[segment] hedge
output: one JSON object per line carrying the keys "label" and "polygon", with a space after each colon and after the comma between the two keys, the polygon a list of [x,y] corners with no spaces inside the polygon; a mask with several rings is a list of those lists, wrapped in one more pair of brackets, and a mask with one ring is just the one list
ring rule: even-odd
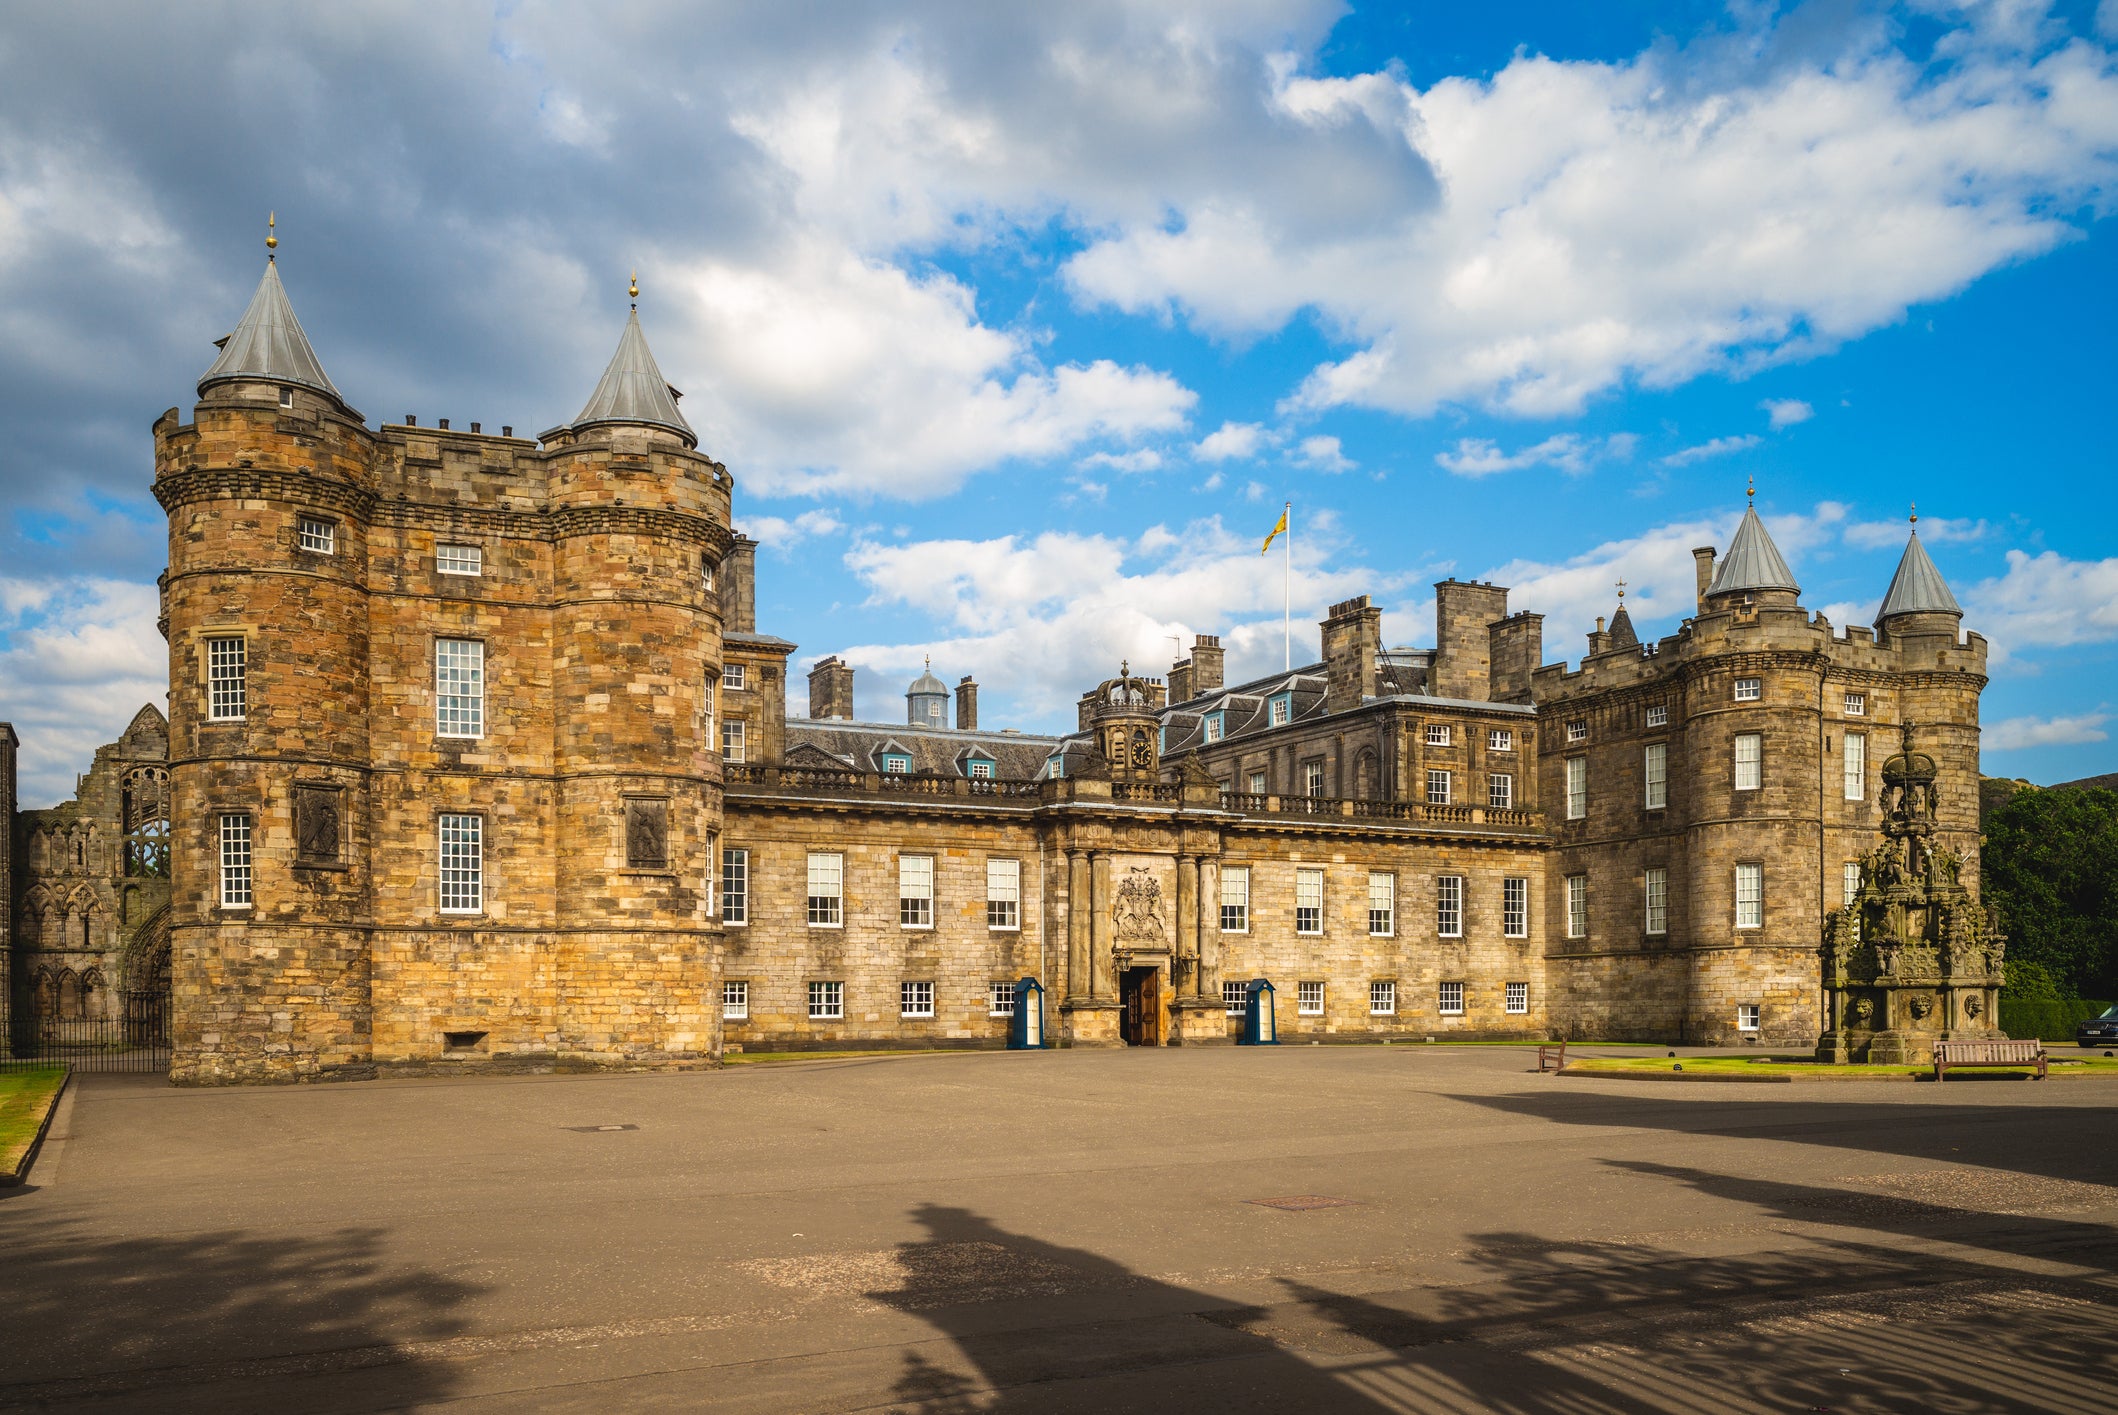
{"label": "hedge", "polygon": [[2000,1002],[2000,1022],[2002,1031],[2014,1039],[2039,1039],[2049,1042],[2072,1042],[2075,1038],[2075,1030],[2081,1022],[2098,1015],[2111,1006],[2110,1002],[2090,1000],[2013,999],[2003,993]]}

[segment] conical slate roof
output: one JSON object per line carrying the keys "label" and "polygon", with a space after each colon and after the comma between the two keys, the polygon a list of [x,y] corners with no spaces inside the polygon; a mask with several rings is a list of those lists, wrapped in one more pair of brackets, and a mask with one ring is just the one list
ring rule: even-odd
{"label": "conical slate roof", "polygon": [[1920,542],[1915,529],[1911,536],[1877,616],[1877,622],[1898,614],[1935,611],[1961,614],[1960,606]]}
{"label": "conical slate roof", "polygon": [[266,270],[235,331],[220,342],[221,354],[197,384],[201,397],[211,384],[238,379],[256,379],[302,386],[344,402],[322,368],[289,302],[273,261],[268,259]]}
{"label": "conical slate roof", "polygon": [[575,433],[597,424],[618,423],[644,424],[666,428],[681,434],[689,445],[696,446],[696,435],[677,407],[677,395],[663,377],[645,339],[635,310],[629,317],[613,357],[586,405],[570,426]]}
{"label": "conical slate roof", "polygon": [[1638,647],[1639,640],[1628,611],[1621,602],[1610,622],[1608,633],[1608,642],[1611,649]]}
{"label": "conical slate roof", "polygon": [[1746,511],[1726,554],[1719,562],[1707,592],[1709,596],[1731,592],[1766,590],[1799,591],[1799,586],[1752,505]]}

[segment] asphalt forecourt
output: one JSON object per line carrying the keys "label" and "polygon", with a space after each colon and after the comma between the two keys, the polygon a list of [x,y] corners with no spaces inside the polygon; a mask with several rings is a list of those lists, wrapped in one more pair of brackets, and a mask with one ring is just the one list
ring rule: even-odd
{"label": "asphalt forecourt", "polygon": [[710,1074],[463,1078],[237,1090],[179,1090],[133,1075],[76,1077],[64,1119],[20,1186],[0,1191],[10,1322],[0,1349],[0,1409],[191,1411],[548,1410],[856,1411],[2005,1410],[2098,1409],[2118,1340],[2118,1086],[2020,1083],[1689,1086],[1535,1073],[1535,1048],[1435,1045],[950,1054],[749,1065]]}

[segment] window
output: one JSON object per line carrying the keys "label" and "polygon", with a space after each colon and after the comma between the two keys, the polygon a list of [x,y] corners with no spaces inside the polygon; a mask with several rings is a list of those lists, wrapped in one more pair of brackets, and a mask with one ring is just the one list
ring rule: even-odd
{"label": "window", "polygon": [[1426,800],[1428,804],[1439,805],[1449,804],[1451,793],[1451,772],[1447,770],[1429,769],[1427,773]]}
{"label": "window", "polygon": [[1057,780],[1063,779],[1065,775],[1064,759],[1060,756],[1054,756],[1048,760],[1046,774],[1048,779]]}
{"label": "window", "polygon": [[1274,726],[1286,725],[1289,721],[1291,716],[1291,697],[1281,695],[1270,700],[1268,711],[1269,725]]}
{"label": "window", "polygon": [[910,762],[909,756],[904,754],[886,753],[883,757],[883,771],[887,774],[905,774],[909,772]]}
{"label": "window", "polygon": [[735,980],[725,980],[723,986],[722,1015],[724,1020],[747,1020],[749,1015],[749,985],[747,981]]}
{"label": "window", "polygon": [[1734,739],[1734,789],[1738,791],[1757,790],[1761,787],[1762,734],[1738,734]]}
{"label": "window", "polygon": [[1266,772],[1256,771],[1248,774],[1248,789],[1250,794],[1257,795],[1266,795],[1268,790]]}
{"label": "window", "polygon": [[1661,810],[1667,807],[1667,743],[1653,743],[1644,747],[1644,806],[1650,810]]}
{"label": "window", "polygon": [[933,858],[928,856],[902,855],[899,860],[900,892],[900,927],[925,929],[933,927]]}
{"label": "window", "polygon": [[1843,789],[1845,800],[1863,800],[1865,793],[1865,734],[1846,734],[1843,745]]}
{"label": "window", "polygon": [[482,910],[482,819],[479,815],[443,814],[438,820],[440,885],[439,906],[442,913],[475,913]]}
{"label": "window", "polygon": [[727,690],[742,691],[747,689],[747,665],[740,663],[728,663],[722,667],[721,686]]}
{"label": "window", "polygon": [[1240,1017],[1246,1015],[1248,1008],[1248,985],[1244,982],[1223,981],[1222,986],[1222,998],[1225,1016]]}
{"label": "window", "polygon": [[1849,906],[1856,902],[1862,885],[1862,867],[1859,861],[1846,861],[1842,867],[1842,904]]}
{"label": "window", "polygon": [[987,915],[988,927],[992,930],[1014,930],[1020,928],[1020,861],[1012,859],[989,859],[986,866]]}
{"label": "window", "polygon": [[973,779],[989,780],[993,778],[995,763],[989,760],[981,759],[971,759],[968,763],[968,776]]}
{"label": "window", "polygon": [[1510,1015],[1525,1015],[1529,1009],[1529,983],[1525,982],[1506,982],[1505,987],[1505,1012]]}
{"label": "window", "polygon": [[1368,931],[1370,936],[1384,937],[1394,934],[1395,875],[1383,872],[1371,872],[1368,879]]}
{"label": "window", "polygon": [[746,759],[746,724],[741,720],[730,719],[723,722],[721,732],[722,758],[725,763],[743,763]]}
{"label": "window", "polygon": [[1762,697],[1762,679],[1755,677],[1736,678],[1734,685],[1734,699],[1739,702],[1760,701]]}
{"label": "window", "polygon": [[1586,937],[1588,932],[1587,880],[1585,875],[1566,876],[1567,937],[1577,939]]}
{"label": "window", "polygon": [[1649,868],[1644,871],[1644,933],[1658,936],[1667,934],[1668,878],[1666,868]]}
{"label": "window", "polygon": [[989,983],[989,1016],[998,1017],[1011,1017],[1015,1014],[1017,991],[1017,983],[1010,981]]}
{"label": "window", "polygon": [[1317,935],[1323,933],[1323,905],[1324,875],[1321,869],[1297,869],[1295,896],[1295,930],[1297,934]]}
{"label": "window", "polygon": [[1667,726],[1668,712],[1666,705],[1654,705],[1646,708],[1645,718],[1646,726],[1653,728]]}
{"label": "window", "polygon": [[475,640],[438,639],[436,645],[436,731],[442,737],[476,738],[483,735],[484,667],[483,663],[484,643]]}
{"label": "window", "polygon": [[843,878],[843,855],[835,852],[813,852],[807,855],[807,922],[810,926],[836,928],[842,926]]}
{"label": "window", "polygon": [[930,1018],[934,1016],[934,984],[930,981],[906,981],[901,983],[900,996],[900,1016],[910,1018]]}
{"label": "window", "polygon": [[1396,993],[1394,981],[1372,981],[1370,985],[1369,1015],[1382,1016],[1394,1015],[1396,1011]]}
{"label": "window", "polygon": [[1843,701],[1844,713],[1848,716],[1865,716],[1866,693],[1858,692],[1845,692]]}
{"label": "window", "polygon": [[1425,746],[1450,747],[1452,738],[1452,725],[1445,723],[1426,723],[1425,728]]}
{"label": "window", "polygon": [[1756,1032],[1760,1030],[1760,1019],[1761,1009],[1759,1004],[1737,1004],[1737,1026],[1739,1031],[1748,1032]]}
{"label": "window", "polygon": [[1528,938],[1528,878],[1512,877],[1503,879],[1503,934],[1510,938]]}
{"label": "window", "polygon": [[1324,769],[1321,761],[1312,761],[1303,764],[1304,795],[1311,798],[1321,798],[1324,793]]}
{"label": "window", "polygon": [[283,409],[291,409],[294,403],[292,387],[283,386],[278,389],[278,404]]}
{"label": "window", "polygon": [[825,982],[813,981],[808,984],[808,1015],[811,1020],[829,1020],[842,1019],[844,1015],[844,983],[835,981]]}
{"label": "window", "polygon": [[1514,735],[1512,729],[1495,729],[1488,730],[1488,750],[1499,751],[1512,751]]}
{"label": "window", "polygon": [[1219,873],[1220,930],[1225,933],[1248,933],[1248,921],[1250,872],[1247,867],[1225,867]]}
{"label": "window", "polygon": [[1437,877],[1437,933],[1443,937],[1461,937],[1463,933],[1463,877],[1450,875]]}
{"label": "window", "polygon": [[1505,810],[1512,808],[1512,774],[1497,773],[1489,775],[1488,808]]}
{"label": "window", "polygon": [[1222,741],[1224,729],[1224,718],[1219,712],[1203,716],[1203,740],[1209,744]]}
{"label": "window", "polygon": [[239,720],[246,716],[246,641],[238,636],[207,639],[209,674],[209,718],[216,721]]}
{"label": "window", "polygon": [[1762,865],[1755,863],[1746,864],[1738,863],[1735,868],[1735,887],[1736,895],[1735,926],[1739,929],[1753,929],[1762,927]]}
{"label": "window", "polygon": [[724,924],[747,925],[748,879],[749,851],[745,848],[725,848],[722,852],[722,882],[721,917]]}
{"label": "window", "polygon": [[1319,981],[1302,981],[1298,983],[1297,1004],[1298,1015],[1307,1016],[1323,1016],[1325,1011],[1325,982]]}
{"label": "window", "polygon": [[1588,723],[1584,720],[1573,720],[1566,723],[1566,740],[1571,743],[1585,741],[1588,735]]}
{"label": "window", "polygon": [[1587,812],[1587,759],[1583,757],[1569,757],[1565,763],[1566,785],[1566,813],[1568,819],[1585,819]]}
{"label": "window", "polygon": [[328,520],[316,517],[301,516],[298,523],[298,539],[300,548],[304,551],[328,555],[335,553],[335,524]]}
{"label": "window", "polygon": [[220,905],[225,908],[248,908],[252,906],[252,821],[247,814],[223,814],[219,819],[220,863]]}
{"label": "window", "polygon": [[436,552],[436,568],[438,573],[447,575],[482,576],[482,549],[476,546],[456,545],[439,545]]}
{"label": "window", "polygon": [[1442,1016],[1461,1016],[1464,1012],[1464,984],[1460,981],[1440,982],[1438,992],[1438,1011]]}

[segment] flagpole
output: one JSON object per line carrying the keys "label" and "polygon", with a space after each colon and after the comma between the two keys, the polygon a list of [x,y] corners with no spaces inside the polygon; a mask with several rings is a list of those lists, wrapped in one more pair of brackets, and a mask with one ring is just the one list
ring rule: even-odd
{"label": "flagpole", "polygon": [[1291,670],[1291,498],[1285,504],[1285,518],[1287,526],[1283,580],[1283,640],[1284,670]]}

